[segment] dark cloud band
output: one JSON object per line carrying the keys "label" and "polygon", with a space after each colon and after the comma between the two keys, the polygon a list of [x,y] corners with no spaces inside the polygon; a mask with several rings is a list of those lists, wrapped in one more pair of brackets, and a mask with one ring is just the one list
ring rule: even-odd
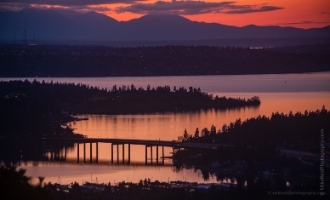
{"label": "dark cloud band", "polygon": [[142,0],[1,0],[1,3],[11,3],[30,4],[40,4],[51,5],[70,6],[77,6],[92,5],[107,4],[120,3],[124,3],[128,4],[129,3],[133,3],[139,1],[144,1]]}
{"label": "dark cloud band", "polygon": [[324,22],[318,21],[302,21],[298,22],[294,22],[282,23],[275,24],[278,25],[297,25],[312,24],[330,24],[330,21],[322,21]]}
{"label": "dark cloud band", "polygon": [[214,13],[237,14],[242,14],[258,12],[263,12],[272,11],[276,10],[283,9],[282,7],[262,5],[238,5],[234,2],[214,2],[192,1],[180,1],[172,0],[172,2],[158,1],[154,3],[144,4],[146,3],[136,3],[129,6],[125,6],[119,7],[116,10],[117,13],[128,12],[141,14],[158,13],[176,14],[187,15],[200,14],[207,13]]}
{"label": "dark cloud band", "polygon": [[165,14],[188,15],[211,13],[238,14],[242,14],[260,12],[265,12],[283,9],[282,7],[264,5],[266,4],[258,5],[240,5],[233,1],[215,2],[211,2],[188,0],[179,1],[173,0],[171,2],[165,1],[159,1],[151,3],[144,3],[149,0],[1,0],[0,5],[0,10],[20,10],[30,6],[30,4],[34,4],[35,9],[39,7],[41,8],[45,5],[51,6],[59,6],[68,7],[74,10],[78,8],[83,8],[88,10],[103,11],[110,10],[104,7],[96,7],[101,4],[108,4],[119,3],[130,4],[130,5],[118,7],[114,10],[118,13],[128,12],[140,14]]}

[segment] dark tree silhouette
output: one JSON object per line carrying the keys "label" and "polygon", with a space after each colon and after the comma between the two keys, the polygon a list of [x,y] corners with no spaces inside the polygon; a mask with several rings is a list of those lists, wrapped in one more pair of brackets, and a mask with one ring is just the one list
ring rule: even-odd
{"label": "dark tree silhouette", "polygon": [[32,185],[30,182],[32,178],[25,176],[26,170],[22,169],[17,170],[16,166],[4,165],[2,164],[0,167],[0,193],[1,199],[38,199],[42,200],[45,199],[55,199],[43,184],[43,178],[39,176],[39,183],[36,185]]}

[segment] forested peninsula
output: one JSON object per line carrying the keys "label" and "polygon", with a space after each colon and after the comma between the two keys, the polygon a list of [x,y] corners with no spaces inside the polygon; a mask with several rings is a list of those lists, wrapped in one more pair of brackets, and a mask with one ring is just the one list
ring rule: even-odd
{"label": "forested peninsula", "polygon": [[188,133],[185,129],[183,136],[183,142],[190,142],[213,143],[226,144],[233,146],[251,146],[255,147],[260,146],[265,146],[272,147],[280,146],[297,150],[308,151],[319,151],[320,135],[321,130],[324,133],[325,141],[329,143],[330,137],[330,124],[327,122],[330,121],[330,112],[323,106],[322,108],[315,111],[295,112],[297,113],[290,112],[286,114],[277,112],[273,113],[269,117],[265,116],[259,116],[250,118],[244,121],[237,119],[236,121],[229,124],[224,124],[219,130],[213,124],[210,129],[205,128],[199,130],[197,127],[194,133]]}
{"label": "forested peninsula", "polygon": [[18,81],[0,82],[0,105],[1,109],[0,120],[3,124],[1,128],[1,134],[22,135],[44,134],[48,133],[52,135],[61,133],[72,132],[68,127],[64,129],[60,125],[68,121],[76,120],[72,114],[139,114],[148,113],[197,111],[201,109],[223,109],[247,106],[259,106],[260,102],[259,98],[255,96],[250,99],[230,98],[214,96],[210,94],[204,93],[198,88],[189,87],[188,89],[181,87],[172,89],[168,86],[159,86],[155,88],[149,86],[145,89],[141,87],[137,88],[133,85],[112,86],[111,90],[81,84],[67,83],[39,82],[35,80],[32,82],[26,81]]}
{"label": "forested peninsula", "polygon": [[129,76],[156,76],[211,75],[265,74],[298,73],[328,71],[330,70],[330,44],[325,44],[306,45],[287,47],[265,47],[203,46],[182,45],[127,47],[115,47],[95,45],[34,45],[2,44],[0,47],[0,77],[106,77]]}
{"label": "forested peninsula", "polygon": [[[210,129],[206,128],[200,129],[196,128],[195,133],[190,133],[185,130],[183,134],[183,143],[189,144],[193,142],[211,144],[209,143],[220,144],[217,149],[180,148],[176,149],[173,156],[174,163],[179,169],[183,166],[201,170],[204,179],[208,180],[210,176],[216,176],[218,180],[222,180],[226,178],[237,178],[237,188],[241,187],[247,181],[248,188],[251,184],[257,183],[258,190],[258,194],[266,193],[276,187],[280,191],[319,191],[321,186],[320,181],[324,180],[325,186],[325,191],[329,192],[329,188],[327,184],[329,181],[329,177],[324,175],[322,170],[326,171],[330,169],[329,151],[330,139],[330,112],[324,106],[319,110],[284,114],[277,112],[268,117],[264,116],[255,117],[242,121],[239,119],[227,125],[225,123],[218,131],[213,124]],[[286,185],[284,180],[288,180],[291,183]]]}
{"label": "forested peninsula", "polygon": [[[204,128],[200,130],[197,127],[194,133],[189,133],[185,130],[181,140],[185,143],[208,143],[221,144],[216,151],[209,151],[207,154],[205,150],[193,149],[187,149],[179,151],[174,155],[178,159],[187,159],[196,164],[201,163],[205,164],[217,161],[224,165],[230,166],[233,170],[236,159],[240,159],[240,162],[244,162],[245,167],[254,168],[258,165],[263,165],[267,162],[269,166],[280,166],[281,159],[288,159],[283,155],[289,152],[285,151],[289,149],[292,157],[306,157],[298,161],[309,165],[313,165],[319,161],[320,156],[313,157],[312,154],[320,155],[320,148],[325,145],[329,145],[330,139],[330,112],[323,106],[321,110],[292,113],[285,114],[276,112],[269,117],[263,116],[254,117],[241,122],[241,118],[229,124],[224,124],[218,131],[213,124],[210,129]],[[201,153],[206,156],[203,161],[196,159],[190,159]],[[328,159],[325,166],[330,167]],[[311,153],[306,156],[302,155],[307,152]],[[292,151],[298,154],[293,156]]]}

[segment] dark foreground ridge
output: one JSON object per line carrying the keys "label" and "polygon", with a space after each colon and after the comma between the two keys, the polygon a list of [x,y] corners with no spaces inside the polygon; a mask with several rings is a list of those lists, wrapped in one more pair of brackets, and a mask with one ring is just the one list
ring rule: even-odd
{"label": "dark foreground ridge", "polygon": [[240,47],[200,46],[170,46],[126,47],[121,47],[77,45],[73,46],[65,45],[10,45],[2,44],[0,47],[0,77],[84,77],[149,76],[196,75],[221,75],[244,74],[273,74],[330,71],[330,44],[325,44],[270,48],[262,49],[261,47],[255,48]]}

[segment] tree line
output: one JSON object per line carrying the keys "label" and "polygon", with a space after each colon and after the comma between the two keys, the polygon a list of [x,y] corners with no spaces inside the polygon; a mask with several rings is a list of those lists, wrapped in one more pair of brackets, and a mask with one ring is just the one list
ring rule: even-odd
{"label": "tree line", "polygon": [[202,92],[200,88],[195,88],[191,87],[187,88],[174,86],[171,90],[169,85],[152,87],[149,84],[146,89],[141,87],[137,88],[134,84],[119,86],[115,85],[110,89],[95,87],[82,84],[67,83],[39,82],[35,80],[32,82],[27,80],[23,81],[18,81],[0,82],[0,94],[3,95],[2,101],[7,102],[15,102],[14,97],[18,95],[23,99],[32,99],[44,102],[37,106],[48,105],[50,109],[54,109],[58,111],[64,110],[73,113],[96,114],[133,114],[144,113],[167,112],[179,112],[212,108],[219,109],[248,106],[260,106],[260,100],[257,96],[247,99],[220,97]]}
{"label": "tree line", "polygon": [[320,109],[322,110],[299,112],[294,113],[290,111],[288,114],[280,113],[272,113],[270,117],[262,116],[253,117],[243,121],[239,118],[229,124],[224,124],[219,130],[213,124],[210,129],[204,127],[200,132],[197,127],[195,133],[189,134],[185,129],[183,136],[184,140],[190,142],[211,142],[224,144],[243,145],[273,144],[277,146],[283,146],[287,147],[291,146],[298,149],[310,150],[311,147],[319,142],[320,131],[322,130],[325,132],[325,136],[327,139],[329,135],[330,125],[327,123],[330,118],[330,112],[324,106]]}
{"label": "tree line", "polygon": [[[183,135],[183,142],[217,143],[221,144],[216,150],[210,149],[179,149],[174,151],[174,163],[180,168],[183,164],[192,166],[196,169],[202,170],[204,179],[208,180],[211,173],[220,179],[227,177],[235,177],[242,180],[236,180],[241,182],[248,177],[261,178],[266,176],[275,183],[279,180],[289,179],[291,183],[291,188],[296,188],[309,185],[303,189],[315,188],[319,185],[320,167],[320,156],[321,143],[329,143],[330,135],[330,112],[323,106],[321,110],[300,112],[284,114],[276,112],[269,117],[263,116],[253,117],[242,122],[239,118],[228,125],[224,124],[219,130],[213,124],[210,129],[204,127],[202,130],[196,129],[194,133],[189,133],[185,129]],[[217,167],[212,167],[212,163],[219,163]],[[308,155],[319,155],[314,158]],[[295,152],[291,155],[287,150]],[[328,169],[328,165],[324,165],[324,168]],[[264,171],[269,175],[263,175]]]}
{"label": "tree line", "polygon": [[12,45],[1,44],[0,47],[0,77],[90,77],[119,76],[158,76],[181,75],[219,75],[242,74],[263,74],[286,73],[295,73],[325,71],[329,71],[329,44],[310,45],[259,49],[254,49],[239,47],[199,46],[170,46],[126,47],[119,47],[83,45],[40,45],[34,46]]}
{"label": "tree line", "polygon": [[[188,149],[184,151],[177,152],[180,158],[186,158],[190,155],[194,155],[200,153],[206,155],[197,162],[203,163],[209,163],[213,159],[221,161],[240,159],[245,161],[252,166],[252,162],[261,162],[266,161],[274,166],[278,166],[278,163],[287,163],[282,158],[278,157],[280,153],[279,149],[289,149],[297,151],[317,153],[320,153],[321,131],[324,135],[324,143],[328,143],[330,136],[330,126],[328,122],[330,119],[330,112],[323,106],[321,110],[300,112],[295,113],[289,112],[288,114],[278,113],[272,113],[271,117],[261,116],[248,119],[243,122],[239,119],[228,125],[224,124],[221,129],[217,129],[213,124],[210,130],[204,127],[200,132],[197,127],[195,133],[191,134],[184,130],[183,137],[183,142],[217,143],[222,145],[216,151],[198,150],[194,150]],[[282,162],[273,162],[281,158]]]}

